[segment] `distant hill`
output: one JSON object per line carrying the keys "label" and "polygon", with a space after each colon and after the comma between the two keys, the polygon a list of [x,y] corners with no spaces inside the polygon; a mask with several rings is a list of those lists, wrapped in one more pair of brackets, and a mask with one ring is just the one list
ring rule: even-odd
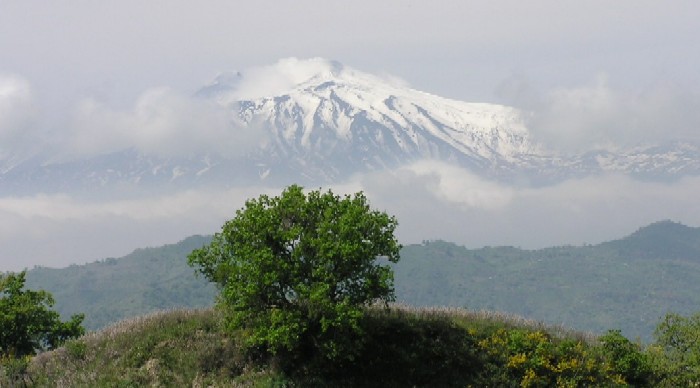
{"label": "distant hill", "polygon": [[[443,241],[432,241],[404,247],[395,270],[396,293],[399,301],[418,306],[451,306],[507,312],[546,322],[599,333],[609,329],[621,329],[626,336],[649,340],[660,318],[667,312],[688,313],[700,310],[700,229],[668,221],[661,221],[642,228],[625,238],[596,245],[555,247],[537,250],[524,250],[513,247],[489,247],[470,249]],[[27,273],[27,287],[46,289],[55,295],[58,310],[66,316],[78,312],[85,312],[87,328],[95,329],[120,319],[159,309],[208,306],[212,304],[217,291],[186,264],[186,254],[210,241],[210,237],[194,236],[179,243],[156,248],[140,249],[120,259],[107,259],[84,265],[58,269],[36,268]]]}
{"label": "distant hill", "polygon": [[700,228],[693,228],[664,220],[645,227],[625,238],[592,246],[567,246],[533,250],[523,250],[511,247],[489,247],[471,250],[447,242],[437,241],[407,247],[402,253],[401,262],[396,267],[397,296],[403,301],[420,306],[443,305],[503,311],[522,315],[554,324],[561,324],[581,330],[600,332],[609,329],[622,329],[627,336],[650,340],[658,320],[668,312],[688,313],[700,310]]}
{"label": "distant hill", "polygon": [[193,269],[186,264],[186,254],[210,242],[211,237],[193,236],[178,243],[155,248],[139,249],[128,255],[118,259],[110,258],[83,265],[73,265],[67,268],[57,269],[38,267],[27,272],[26,287],[34,289],[41,288],[51,292],[56,300],[56,309],[64,316],[80,313],[86,314],[85,325],[90,330],[98,329],[122,319],[144,314],[158,310],[184,307],[191,308],[212,306],[216,293],[215,287],[203,278],[195,276]]}
{"label": "distant hill", "polygon": [[661,221],[642,228],[629,236],[623,239],[600,244],[599,249],[611,249],[617,251],[621,255],[630,257],[687,260],[700,260],[700,228],[694,228],[670,221]]}

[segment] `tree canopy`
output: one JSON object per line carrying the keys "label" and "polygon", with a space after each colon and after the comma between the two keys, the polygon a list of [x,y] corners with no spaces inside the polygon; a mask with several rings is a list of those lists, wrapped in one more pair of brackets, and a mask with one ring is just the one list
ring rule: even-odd
{"label": "tree canopy", "polygon": [[352,343],[358,343],[363,306],[379,301],[386,303],[394,299],[393,274],[389,262],[398,262],[400,246],[393,233],[398,223],[393,216],[371,209],[363,192],[341,197],[330,192],[312,191],[306,194],[300,186],[294,185],[284,190],[280,196],[272,197],[265,195],[247,201],[214,237],[210,244],[189,254],[189,263],[221,287],[219,306],[225,311],[229,328],[249,330],[247,337],[250,344],[267,346],[273,353],[282,349],[293,350],[309,344],[330,358],[347,355]]}
{"label": "tree canopy", "polygon": [[24,289],[26,272],[0,274],[0,356],[22,356],[31,355],[40,350],[55,348],[68,339],[81,336],[85,332],[81,324],[83,320],[83,315],[73,315],[69,321],[61,322],[59,314],[51,309],[55,301],[51,294],[43,290],[37,291]]}

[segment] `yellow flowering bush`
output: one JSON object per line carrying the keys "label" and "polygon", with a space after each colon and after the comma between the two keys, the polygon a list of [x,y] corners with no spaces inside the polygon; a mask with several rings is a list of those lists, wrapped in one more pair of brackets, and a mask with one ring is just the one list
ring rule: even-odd
{"label": "yellow flowering bush", "polygon": [[494,363],[504,365],[508,376],[504,376],[508,381],[517,382],[522,387],[573,387],[589,385],[598,386],[602,385],[607,386],[626,385],[624,379],[613,371],[603,357],[590,346],[581,341],[555,339],[543,331],[530,331],[518,329],[500,329],[479,342],[479,347],[491,357]]}

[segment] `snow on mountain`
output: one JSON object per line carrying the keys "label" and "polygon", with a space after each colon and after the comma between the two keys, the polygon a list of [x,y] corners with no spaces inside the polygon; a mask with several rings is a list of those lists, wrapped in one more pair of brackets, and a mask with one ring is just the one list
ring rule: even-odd
{"label": "snow on mountain", "polygon": [[289,58],[272,65],[241,72],[222,73],[195,94],[194,99],[214,102],[231,114],[231,123],[262,133],[257,147],[252,147],[243,155],[229,155],[215,151],[168,157],[146,154],[134,147],[88,158],[53,163],[38,156],[20,161],[13,159],[0,160],[0,194],[69,191],[111,190],[115,188],[144,188],[166,190],[202,185],[227,186],[265,181],[277,184],[323,184],[341,180],[353,174],[399,166],[423,159],[441,160],[470,169],[481,176],[508,182],[514,178],[540,184],[609,171],[655,179],[700,174],[700,150],[696,146],[680,142],[621,151],[592,151],[582,155],[560,155],[532,141],[522,111],[501,105],[455,101],[412,89],[400,80],[364,73],[336,62],[318,58],[303,60]]}
{"label": "snow on mountain", "polygon": [[[315,170],[327,179],[334,179],[361,166],[369,170],[399,165],[408,161],[426,158],[442,159],[482,169],[510,169],[524,163],[521,156],[541,153],[540,149],[531,142],[519,111],[499,105],[462,102],[443,98],[409,88],[396,82],[358,71],[335,62],[316,58],[304,61],[293,59],[284,60],[253,75],[252,82],[244,73],[224,74],[199,92],[198,96],[211,99],[238,112],[239,117],[249,125],[254,125],[269,133],[268,142],[261,147],[259,163],[287,162],[292,159],[298,169]],[[262,83],[263,96],[250,83],[256,85]]]}

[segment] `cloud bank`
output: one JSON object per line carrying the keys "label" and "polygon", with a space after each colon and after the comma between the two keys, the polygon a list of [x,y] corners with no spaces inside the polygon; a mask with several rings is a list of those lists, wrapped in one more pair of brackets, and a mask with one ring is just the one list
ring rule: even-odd
{"label": "cloud bank", "polygon": [[595,243],[623,236],[646,224],[663,219],[672,219],[694,226],[700,226],[700,210],[695,204],[695,195],[700,189],[700,177],[686,178],[671,184],[637,181],[625,176],[604,175],[566,181],[556,185],[536,188],[515,188],[483,180],[460,168],[432,162],[422,162],[387,174],[366,175],[359,179],[360,185],[379,206],[396,214],[401,224],[400,232],[405,241],[416,242],[426,239],[443,239],[460,243],[474,248],[486,245],[511,245],[533,248],[565,244]]}
{"label": "cloud bank", "polygon": [[18,76],[0,74],[0,160],[4,157],[8,157],[30,146],[37,140],[33,133],[34,125],[35,110],[33,94],[29,82]]}
{"label": "cloud bank", "polygon": [[[306,59],[299,59],[295,57],[279,59],[275,64],[251,67],[240,72],[225,72],[219,75],[207,89],[213,89],[218,98],[219,102],[225,105],[241,100],[250,100],[268,97],[273,97],[285,94],[306,83],[313,80],[317,81],[325,79],[343,79],[346,74],[352,77],[359,77],[380,83],[385,83],[402,87],[408,87],[408,83],[400,78],[389,74],[377,75],[365,73],[335,61],[317,57]],[[223,93],[217,94],[222,91],[216,89],[220,87],[224,89]]]}
{"label": "cloud bank", "polygon": [[75,110],[73,121],[68,135],[60,146],[62,157],[87,157],[122,150],[128,148],[134,148],[146,154],[166,157],[183,156],[213,152],[228,157],[237,157],[262,140],[263,132],[243,125],[236,117],[234,111],[213,102],[186,96],[166,88],[158,88],[146,91],[137,99],[132,109],[122,111],[113,109],[92,99],[83,100]]}
{"label": "cloud bank", "polygon": [[[475,248],[487,245],[508,245],[532,248],[566,244],[596,243],[622,237],[651,222],[668,219],[700,227],[700,214],[695,193],[700,192],[700,177],[686,178],[671,184],[636,181],[625,176],[607,175],[567,181],[554,186],[535,188],[515,188],[484,180],[461,168],[433,161],[421,161],[399,169],[356,176],[347,182],[331,186],[335,193],[365,192],[373,207],[395,215],[399,219],[398,238],[405,244],[438,238]],[[137,248],[173,243],[193,234],[212,234],[244,204],[245,200],[263,194],[280,194],[282,187],[261,187],[221,190],[190,190],[156,197],[88,202],[65,195],[41,195],[0,199],[0,270],[15,270],[36,265],[59,266],[124,255]]]}
{"label": "cloud bank", "polygon": [[573,87],[560,87],[545,91],[538,90],[522,75],[509,77],[497,89],[497,93],[504,101],[529,112],[527,125],[534,137],[552,148],[568,152],[582,152],[597,148],[611,148],[623,146],[634,146],[679,139],[700,142],[700,94],[681,85],[668,80],[664,80],[630,91],[613,88],[607,76],[602,73],[591,83]]}
{"label": "cloud bank", "polygon": [[36,97],[28,81],[20,76],[0,74],[0,159],[23,157],[40,153],[44,158],[56,161],[63,161],[95,156],[132,148],[145,154],[166,157],[185,157],[199,154],[214,153],[227,158],[237,158],[264,140],[265,133],[253,126],[243,125],[230,107],[226,107],[212,101],[185,95],[165,87],[146,90],[136,100],[130,109],[117,109],[94,98],[83,99],[74,106],[72,116],[64,128],[47,127],[41,121],[42,110],[36,104]]}

